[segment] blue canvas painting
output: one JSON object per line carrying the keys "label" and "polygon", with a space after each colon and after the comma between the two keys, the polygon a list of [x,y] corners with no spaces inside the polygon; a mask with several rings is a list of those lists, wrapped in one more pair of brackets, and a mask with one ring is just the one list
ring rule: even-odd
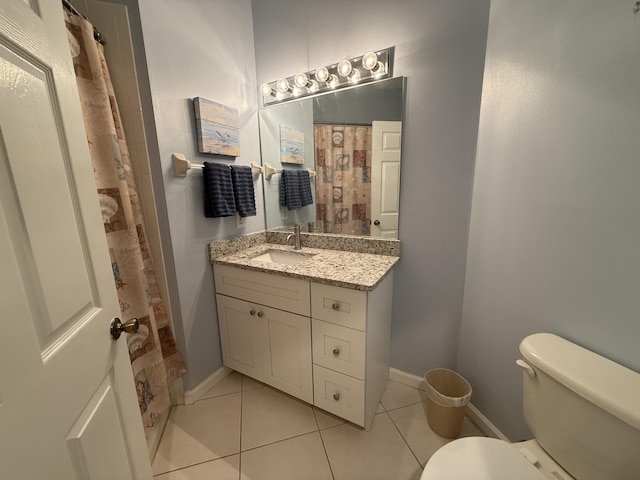
{"label": "blue canvas painting", "polygon": [[196,119],[196,123],[198,146],[199,153],[208,153],[235,157],[240,156],[239,125],[238,111],[236,109],[199,97],[193,99]]}
{"label": "blue canvas painting", "polygon": [[304,164],[304,132],[289,126],[284,125],[280,125],[280,151],[281,163]]}

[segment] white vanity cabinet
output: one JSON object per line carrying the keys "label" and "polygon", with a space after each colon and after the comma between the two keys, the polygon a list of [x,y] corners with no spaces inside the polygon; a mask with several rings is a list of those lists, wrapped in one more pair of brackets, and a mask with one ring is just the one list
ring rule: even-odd
{"label": "white vanity cabinet", "polygon": [[371,426],[388,379],[393,276],[392,271],[370,292],[312,282],[295,278],[243,269],[231,265],[214,264],[217,306],[223,359],[226,366],[261,381],[367,429]]}
{"label": "white vanity cabinet", "polygon": [[226,366],[272,386],[309,403],[313,402],[311,355],[311,330],[309,314],[309,282],[301,280],[267,274],[224,265],[214,265],[217,305],[223,361]]}
{"label": "white vanity cabinet", "polygon": [[388,380],[389,368],[393,276],[391,271],[374,290],[367,292],[311,282],[312,337],[313,359],[314,405],[365,428],[370,429]]}

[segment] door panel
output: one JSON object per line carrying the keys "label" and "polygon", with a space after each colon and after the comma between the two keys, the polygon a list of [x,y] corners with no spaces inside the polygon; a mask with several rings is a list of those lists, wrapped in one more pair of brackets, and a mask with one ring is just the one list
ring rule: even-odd
{"label": "door panel", "polygon": [[301,399],[309,403],[313,403],[311,340],[311,333],[310,318],[278,310],[260,306],[267,327],[265,343],[265,382],[291,395]]}
{"label": "door panel", "polygon": [[34,2],[7,0],[0,3],[0,272],[0,317],[4,320],[0,343],[0,477],[25,479],[72,478],[152,478],[125,340],[112,341],[108,326],[119,310],[70,54],[61,5],[58,1]]}

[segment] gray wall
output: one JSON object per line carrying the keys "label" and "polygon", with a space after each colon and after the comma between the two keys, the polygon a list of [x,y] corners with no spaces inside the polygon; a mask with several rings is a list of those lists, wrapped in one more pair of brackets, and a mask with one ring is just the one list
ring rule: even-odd
{"label": "gray wall", "polygon": [[[189,365],[184,388],[192,389],[222,365],[217,320],[212,269],[208,262],[207,245],[210,241],[264,229],[261,181],[256,182],[257,216],[247,218],[246,228],[236,229],[235,218],[209,219],[204,217],[202,175],[199,171],[191,171],[186,178],[177,178],[172,174],[171,153],[183,153],[193,162],[214,161],[247,165],[260,159],[257,114],[257,94],[250,0],[183,0],[179,2],[167,0],[114,0],[128,6],[134,43],[154,187],[171,299],[172,316],[179,345]],[[239,109],[241,157],[233,159],[197,153],[194,116],[191,98],[199,96]]]}
{"label": "gray wall", "polygon": [[521,373],[514,364],[522,337],[541,330],[556,333],[633,369],[640,371],[638,303],[640,288],[640,121],[638,16],[632,14],[632,4],[624,0],[573,0],[562,2],[514,2],[510,0],[492,0],[479,133],[459,361],[459,370],[474,386],[473,403],[513,440],[530,437],[521,415]]}
{"label": "gray wall", "polygon": [[257,0],[252,2],[258,83],[353,57],[369,51],[396,45],[395,76],[408,76],[408,88],[401,185],[399,236],[402,241],[402,258],[395,273],[392,345],[392,366],[420,375],[430,368],[440,366],[456,367],[460,319],[461,315],[471,192],[489,5],[489,0],[430,0],[368,1]]}

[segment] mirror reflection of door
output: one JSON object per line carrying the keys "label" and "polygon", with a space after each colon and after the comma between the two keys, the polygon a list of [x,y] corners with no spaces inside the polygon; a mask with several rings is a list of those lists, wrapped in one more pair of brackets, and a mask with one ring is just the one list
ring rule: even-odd
{"label": "mirror reflection of door", "polygon": [[399,196],[400,180],[401,144],[402,123],[398,121],[373,121],[372,126],[372,136],[371,211],[371,225],[370,236],[398,239]]}

